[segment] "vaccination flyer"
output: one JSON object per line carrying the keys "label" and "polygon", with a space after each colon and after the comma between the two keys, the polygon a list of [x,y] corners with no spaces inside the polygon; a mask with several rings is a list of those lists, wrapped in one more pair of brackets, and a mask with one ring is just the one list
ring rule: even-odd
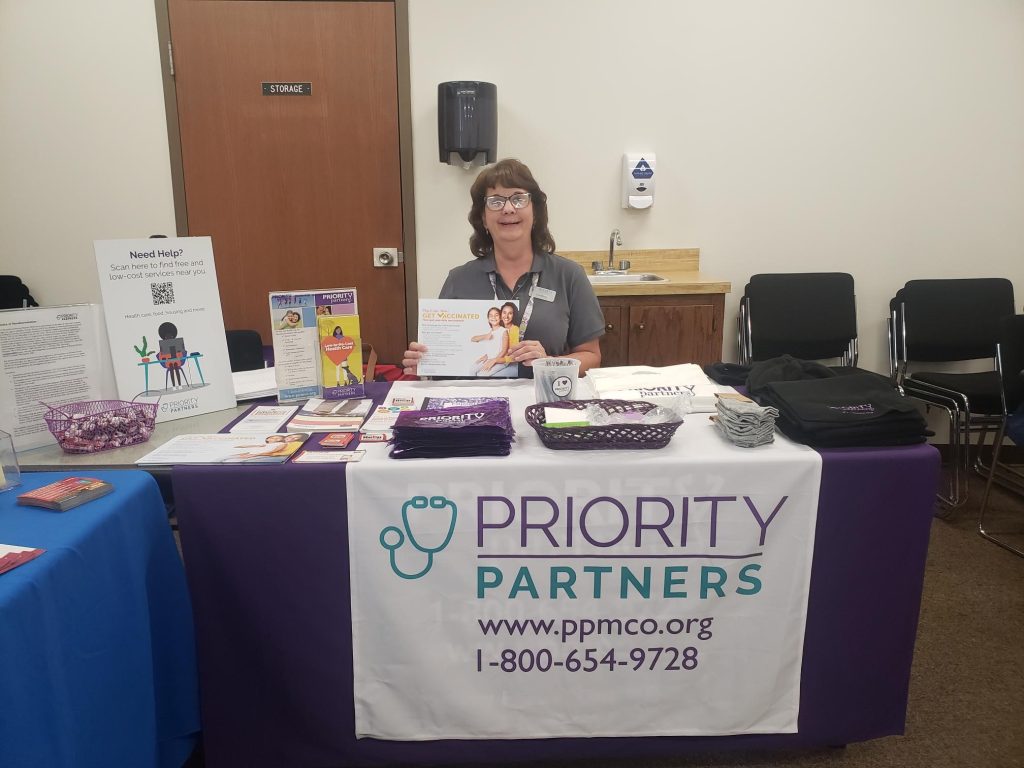
{"label": "vaccination flyer", "polygon": [[491,300],[419,299],[418,340],[428,348],[418,364],[418,374],[425,375],[476,377],[518,377],[518,364],[512,362],[507,350],[519,340],[520,308],[518,302]]}

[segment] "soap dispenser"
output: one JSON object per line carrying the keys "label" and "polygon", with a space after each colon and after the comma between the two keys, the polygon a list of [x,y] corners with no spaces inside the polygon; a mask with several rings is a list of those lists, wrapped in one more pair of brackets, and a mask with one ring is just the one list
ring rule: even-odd
{"label": "soap dispenser", "polygon": [[627,153],[623,155],[622,186],[622,207],[626,209],[646,209],[652,207],[654,200],[656,158],[654,153]]}

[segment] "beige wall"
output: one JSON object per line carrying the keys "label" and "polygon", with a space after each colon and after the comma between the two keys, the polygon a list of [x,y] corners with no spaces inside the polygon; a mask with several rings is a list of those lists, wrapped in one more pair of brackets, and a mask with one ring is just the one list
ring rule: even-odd
{"label": "beige wall", "polygon": [[[919,0],[726,2],[591,0],[585,4],[521,0],[512,5],[474,0],[410,0],[410,16],[420,290],[426,296],[437,290],[447,269],[469,257],[464,216],[473,172],[439,164],[436,153],[436,83],[446,80],[478,78],[498,85],[499,156],[517,156],[529,164],[548,195],[553,235],[565,250],[606,249],[610,230],[621,228],[625,248],[700,247],[704,271],[731,281],[725,356],[734,355],[734,310],[748,275],[761,271],[850,271],[856,279],[863,365],[886,371],[884,318],[893,290],[911,277],[1002,275],[1011,278],[1024,301],[1024,3]],[[657,152],[657,197],[650,211],[624,211],[619,204],[619,171],[623,151]]]}
{"label": "beige wall", "polygon": [[175,231],[164,109],[153,4],[138,0],[102,0],[84,3],[67,0],[0,0],[0,273],[21,275],[41,303],[53,304],[100,300],[92,246],[93,239],[144,236]]}
{"label": "beige wall", "polygon": [[[434,295],[448,269],[468,258],[466,213],[472,173],[436,161],[436,85],[452,78],[489,80],[499,87],[499,154],[528,162],[550,197],[552,232],[565,250],[602,249],[612,228],[622,229],[625,248],[700,246],[706,273],[732,281],[725,357],[733,356],[732,318],[745,278],[757,271],[845,270],[857,279],[863,364],[885,368],[883,313],[892,291],[910,277],[989,275],[1009,276],[1024,299],[1024,3],[1004,0],[735,1],[657,0],[558,2],[543,0],[409,0],[417,236],[421,295]],[[98,300],[91,245],[94,239],[173,232],[174,222],[154,9],[148,1],[0,0],[0,272],[21,274],[44,303]],[[644,213],[619,208],[621,153],[639,150],[658,153],[658,191],[655,207]]]}

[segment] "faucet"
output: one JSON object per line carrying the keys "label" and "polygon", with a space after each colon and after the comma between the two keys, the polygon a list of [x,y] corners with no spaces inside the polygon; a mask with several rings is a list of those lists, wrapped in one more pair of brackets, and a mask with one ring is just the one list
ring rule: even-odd
{"label": "faucet", "polygon": [[610,271],[615,269],[614,260],[614,250],[617,245],[621,246],[622,242],[620,230],[617,228],[610,233],[608,262],[607,269]]}
{"label": "faucet", "polygon": [[614,260],[615,247],[623,245],[620,230],[616,228],[610,233],[607,264],[597,260],[592,261],[592,267],[595,275],[619,275],[626,274],[631,265],[628,260],[620,260],[617,267]]}

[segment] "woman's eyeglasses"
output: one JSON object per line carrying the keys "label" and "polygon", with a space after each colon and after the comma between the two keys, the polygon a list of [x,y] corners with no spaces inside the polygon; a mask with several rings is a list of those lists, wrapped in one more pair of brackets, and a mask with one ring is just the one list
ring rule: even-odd
{"label": "woman's eyeglasses", "polygon": [[521,209],[526,207],[530,202],[531,197],[530,193],[516,193],[510,196],[492,195],[485,198],[485,206],[492,211],[497,211],[502,210],[505,206],[506,202],[511,202],[514,209]]}

